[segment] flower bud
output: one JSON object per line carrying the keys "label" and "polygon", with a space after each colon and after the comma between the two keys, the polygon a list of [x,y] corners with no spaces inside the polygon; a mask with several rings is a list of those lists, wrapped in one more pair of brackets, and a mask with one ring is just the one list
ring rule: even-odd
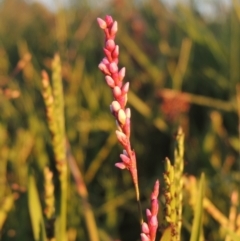
{"label": "flower bud", "polygon": [[115,45],[115,47],[112,53],[112,57],[115,59],[118,58],[119,54],[119,46],[117,45]]}
{"label": "flower bud", "polygon": [[126,82],[122,88],[122,94],[126,94],[128,92],[129,88],[129,82]]}
{"label": "flower bud", "polygon": [[110,63],[108,59],[105,57],[104,57],[101,62],[105,64],[106,65],[108,65]]}
{"label": "flower bud", "polygon": [[150,241],[150,239],[146,234],[142,233],[140,234],[141,238],[141,241]]}
{"label": "flower bud", "polygon": [[98,65],[98,67],[104,74],[111,75],[111,74],[108,69],[106,65],[102,62]]}
{"label": "flower bud", "polygon": [[159,184],[160,186],[159,181],[158,179],[155,183],[153,191],[151,195],[151,199],[157,199],[159,194]]}
{"label": "flower bud", "polygon": [[113,22],[113,20],[111,16],[110,15],[106,15],[105,19],[107,26],[110,26]]}
{"label": "flower bud", "polygon": [[112,73],[116,73],[118,71],[118,67],[116,63],[114,62],[113,62],[109,64],[109,71]]}
{"label": "flower bud", "polygon": [[98,24],[101,29],[105,29],[107,27],[107,23],[102,19],[101,18],[97,18],[97,20]]}
{"label": "flower bud", "polygon": [[158,211],[158,200],[157,199],[153,199],[151,202],[151,211],[152,215],[157,215]]}
{"label": "flower bud", "polygon": [[109,61],[112,61],[111,53],[107,48],[103,48],[103,50],[106,56]]}
{"label": "flower bud", "polygon": [[118,162],[120,163],[115,163],[115,166],[121,169],[126,169],[126,165],[123,163],[122,163]]}
{"label": "flower bud", "polygon": [[106,81],[108,86],[112,88],[114,88],[115,84],[115,83],[111,76],[107,75],[106,77],[105,75],[105,79]]}
{"label": "flower bud", "polygon": [[117,98],[121,96],[121,89],[117,86],[116,85],[113,89],[113,94],[115,98]]}
{"label": "flower bud", "polygon": [[125,112],[126,116],[126,117],[130,119],[131,117],[131,109],[130,108],[126,108]]}
{"label": "flower bud", "polygon": [[120,109],[118,112],[118,121],[122,124],[124,125],[126,121],[126,115],[124,111],[122,110],[124,109]]}
{"label": "flower bud", "polygon": [[130,158],[127,156],[123,154],[120,154],[120,157],[124,164],[125,163],[126,165],[130,164]]}
{"label": "flower bud", "polygon": [[131,128],[130,123],[131,123],[129,118],[126,118],[125,124],[124,124],[123,128],[124,132],[128,138],[130,138],[131,130]]}
{"label": "flower bud", "polygon": [[116,133],[118,141],[125,147],[127,144],[128,143],[127,136],[123,133],[117,130],[116,129]]}
{"label": "flower bud", "polygon": [[143,223],[141,228],[143,233],[148,234],[149,232],[149,228],[146,222],[143,222]]}
{"label": "flower bud", "polygon": [[115,48],[116,45],[115,44],[114,40],[110,39],[106,41],[105,45],[106,49],[112,52]]}
{"label": "flower bud", "polygon": [[112,109],[114,112],[118,112],[121,108],[120,104],[116,101],[113,101],[111,105],[112,107]]}
{"label": "flower bud", "polygon": [[114,21],[113,25],[112,26],[110,31],[110,35],[113,37],[115,37],[116,33],[117,33],[118,27],[117,21]]}
{"label": "flower bud", "polygon": [[126,68],[124,67],[119,71],[118,75],[119,73],[119,81],[122,81],[125,76],[126,70]]}

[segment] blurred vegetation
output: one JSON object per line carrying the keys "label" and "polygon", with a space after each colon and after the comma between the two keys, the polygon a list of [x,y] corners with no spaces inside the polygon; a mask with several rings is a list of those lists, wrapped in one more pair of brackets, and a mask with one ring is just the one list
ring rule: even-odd
{"label": "blurred vegetation", "polygon": [[[222,213],[228,220],[230,207],[235,207],[239,217],[239,198],[236,203],[230,200],[232,196],[239,192],[240,176],[240,142],[239,138],[240,96],[240,4],[238,0],[234,1],[226,9],[219,3],[213,6],[216,14],[212,16],[203,15],[192,0],[192,5],[178,4],[170,9],[158,0],[139,1],[115,0],[103,6],[91,4],[86,1],[74,1],[65,9],[59,5],[56,12],[51,12],[42,5],[21,0],[1,0],[0,5],[0,181],[0,239],[5,241],[26,240],[33,240],[34,235],[31,220],[31,209],[28,205],[29,191],[33,192],[33,198],[39,197],[41,202],[32,207],[37,212],[40,205],[44,208],[44,170],[48,166],[53,174],[57,173],[51,141],[51,135],[48,129],[41,84],[41,72],[44,68],[50,75],[52,59],[56,52],[60,54],[61,62],[65,108],[65,124],[67,140],[71,148],[71,156],[80,171],[87,188],[84,195],[78,189],[76,176],[68,175],[67,204],[67,232],[69,241],[90,239],[86,224],[86,207],[94,215],[99,237],[101,241],[120,240],[124,241],[139,240],[140,231],[135,196],[130,177],[127,172],[120,171],[113,165],[119,158],[120,149],[115,136],[115,124],[108,107],[112,98],[101,73],[97,67],[103,56],[102,49],[103,36],[96,23],[96,18],[111,14],[118,21],[119,31],[116,40],[120,47],[120,66],[125,66],[127,70],[126,81],[130,81],[129,105],[132,111],[132,143],[137,154],[143,210],[149,206],[148,200],[155,178],[163,179],[165,157],[173,158],[174,134],[180,124],[185,134],[185,163],[184,170],[189,186],[193,181],[192,174],[198,178],[204,170],[206,178],[206,196]],[[225,222],[219,222],[207,208],[209,214],[203,216],[203,227],[205,240],[232,240],[226,237]],[[189,240],[191,227],[192,207],[184,197],[183,224],[182,240]],[[56,202],[58,202],[61,184],[57,177],[53,175],[54,190]],[[229,224],[232,231],[240,229],[239,221],[236,227]],[[89,203],[85,203],[86,194]]]}

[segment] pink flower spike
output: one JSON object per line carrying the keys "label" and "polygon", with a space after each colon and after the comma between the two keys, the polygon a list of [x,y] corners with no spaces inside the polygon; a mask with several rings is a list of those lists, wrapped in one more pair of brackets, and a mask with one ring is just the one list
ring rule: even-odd
{"label": "pink flower spike", "polygon": [[110,31],[110,35],[113,37],[115,37],[116,33],[117,33],[118,27],[117,21],[114,21],[113,25],[112,26]]}
{"label": "pink flower spike", "polygon": [[106,41],[105,46],[106,49],[112,52],[115,48],[116,45],[115,44],[114,40],[110,39]]}
{"label": "pink flower spike", "polygon": [[129,88],[129,82],[126,82],[122,88],[122,94],[126,94],[128,92]]}
{"label": "pink flower spike", "polygon": [[118,113],[118,121],[122,124],[124,125],[126,121],[126,115],[123,109],[120,109]]}
{"label": "pink flower spike", "polygon": [[142,233],[140,234],[141,238],[141,241],[150,241],[150,239],[146,234]]}
{"label": "pink flower spike", "polygon": [[116,85],[113,89],[113,94],[115,98],[116,98],[120,97],[122,93],[120,88],[117,86]]}
{"label": "pink flower spike", "polygon": [[118,112],[121,108],[120,104],[116,101],[113,101],[111,105],[112,107],[112,109],[114,112]]}
{"label": "pink flower spike", "polygon": [[112,80],[111,76],[107,75],[106,77],[105,75],[105,79],[106,81],[108,86],[112,88],[116,87],[115,86],[115,83],[113,79]]}
{"label": "pink flower spike", "polygon": [[120,157],[124,164],[126,164],[126,165],[130,164],[130,158],[123,154],[120,154]]}
{"label": "pink flower spike", "polygon": [[111,16],[110,15],[106,15],[105,19],[107,26],[110,26],[113,22],[113,20]]}
{"label": "pink flower spike", "polygon": [[146,222],[143,222],[142,227],[141,228],[143,233],[148,234],[149,234],[149,228]]}
{"label": "pink flower spike", "polygon": [[115,163],[115,166],[121,169],[126,169],[126,165],[123,163]]}
{"label": "pink flower spike", "polygon": [[119,73],[119,81],[122,81],[125,76],[126,70],[126,68],[124,67],[119,71],[118,75]]}
{"label": "pink flower spike", "polygon": [[116,63],[114,62],[113,62],[109,64],[109,71],[112,73],[116,73],[118,71],[118,67]]}
{"label": "pink flower spike", "polygon": [[103,19],[99,18],[97,18],[97,20],[98,24],[101,29],[106,29],[107,25],[107,24]]}

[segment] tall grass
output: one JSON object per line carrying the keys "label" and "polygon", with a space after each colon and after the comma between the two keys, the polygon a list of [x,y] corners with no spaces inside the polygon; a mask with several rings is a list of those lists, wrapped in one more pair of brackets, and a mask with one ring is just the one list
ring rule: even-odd
{"label": "tall grass", "polygon": [[[0,110],[0,227],[2,240],[118,240],[154,239],[150,231],[159,222],[155,240],[239,240],[239,129],[238,77],[239,47],[238,38],[239,14],[237,1],[228,9],[218,8],[219,15],[209,18],[197,12],[197,7],[180,4],[171,9],[167,8],[159,1],[144,1],[138,5],[125,1],[115,1],[102,9],[94,8],[85,4],[53,13],[38,4],[29,5],[25,2],[8,0],[1,3],[0,10]],[[116,136],[114,119],[107,107],[115,100],[97,67],[102,56],[103,37],[96,23],[96,18],[104,16],[106,12],[110,13],[118,23],[116,41],[119,45],[119,66],[126,66],[125,82],[130,82],[130,88],[127,92],[128,99],[126,108],[131,108],[131,148],[136,154],[139,193],[137,206],[131,175],[125,171],[121,172],[113,166],[122,162],[119,157],[120,150]],[[158,178],[160,183],[158,198],[153,187]],[[119,114],[120,127],[125,116]],[[159,202],[159,212],[156,216],[156,207]],[[141,231],[140,219],[145,223]],[[141,219],[138,210],[144,214]],[[151,228],[151,217],[154,221]]]}

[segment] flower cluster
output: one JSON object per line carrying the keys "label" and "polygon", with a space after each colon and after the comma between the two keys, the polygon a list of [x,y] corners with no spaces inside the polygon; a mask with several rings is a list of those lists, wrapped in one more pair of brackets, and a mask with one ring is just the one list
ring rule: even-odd
{"label": "flower cluster", "polygon": [[158,221],[157,217],[159,205],[158,203],[159,187],[159,182],[158,179],[155,183],[153,191],[151,195],[151,210],[149,209],[146,210],[147,222],[148,223],[144,222],[142,225],[141,241],[155,241],[156,234],[158,225]]}
{"label": "flower cluster", "polygon": [[100,18],[96,18],[101,29],[103,29],[105,34],[105,45],[103,49],[105,56],[98,66],[99,68],[105,76],[106,84],[111,88],[114,100],[112,102],[110,106],[111,112],[115,118],[118,130],[116,130],[117,139],[124,149],[120,157],[122,161],[115,164],[115,166],[121,169],[127,169],[130,171],[133,181],[136,186],[137,182],[137,176],[136,159],[135,152],[131,149],[130,138],[130,120],[131,114],[130,109],[125,107],[127,102],[127,95],[129,88],[129,82],[123,84],[123,79],[125,76],[125,67],[119,70],[118,66],[119,46],[115,44],[114,40],[118,29],[117,21],[113,21],[112,17],[107,15],[104,20]]}

